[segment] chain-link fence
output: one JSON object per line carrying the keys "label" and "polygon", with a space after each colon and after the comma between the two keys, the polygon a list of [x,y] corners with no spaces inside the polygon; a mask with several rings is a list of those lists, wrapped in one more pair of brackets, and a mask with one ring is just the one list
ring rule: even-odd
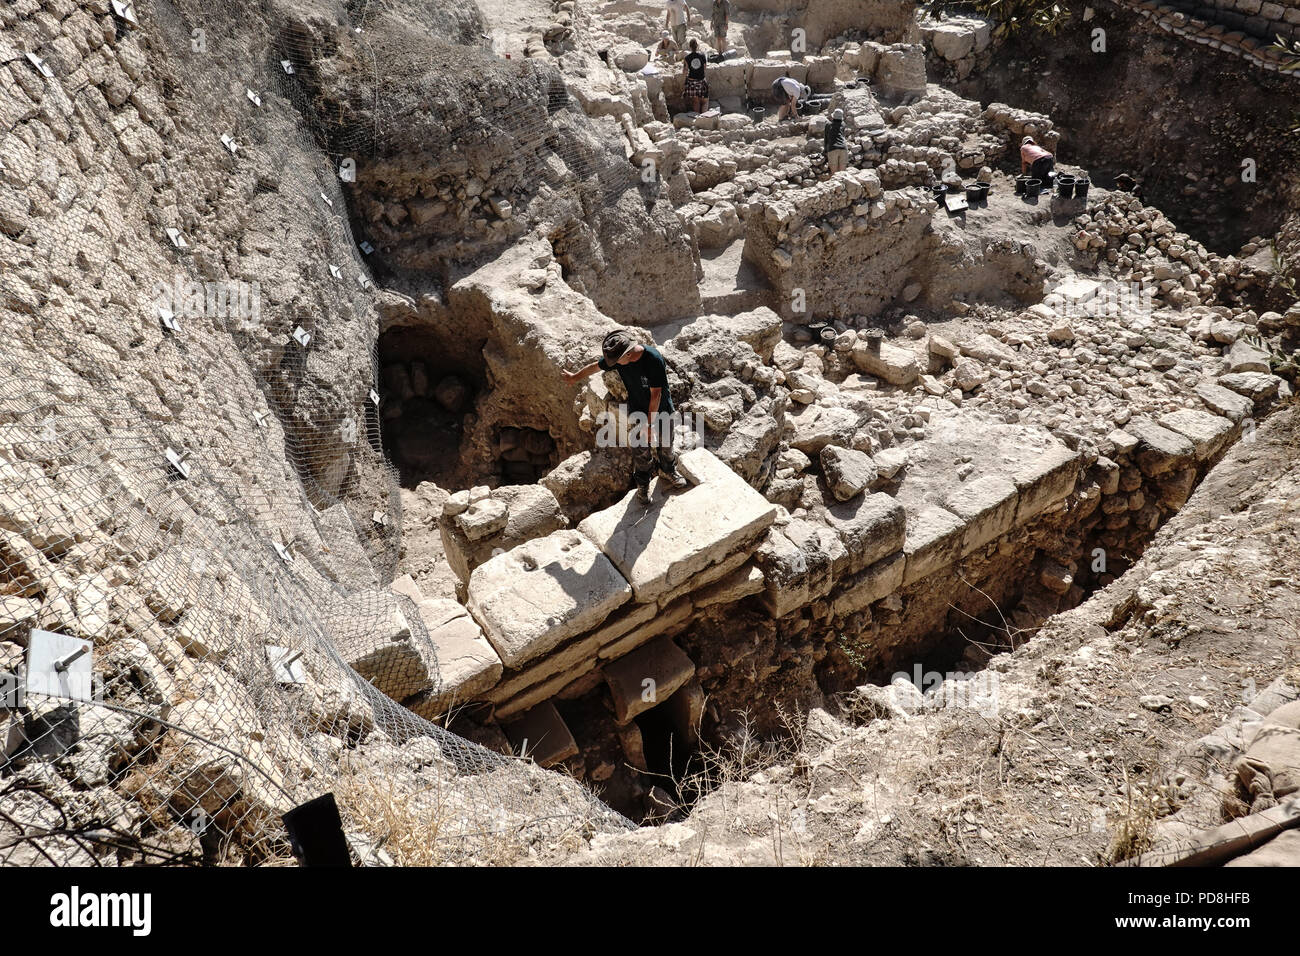
{"label": "chain-link fence", "polygon": [[[431,16],[419,6],[357,4],[350,32],[313,28],[315,14],[268,3],[157,3],[65,4],[27,16],[10,4],[0,47],[0,723],[0,864],[109,864],[174,862],[271,863],[293,859],[281,814],[314,797],[333,791],[358,857],[413,862],[508,860],[567,834],[629,825],[574,782],[466,742],[401,705],[440,692],[438,652],[414,602],[390,590],[400,555],[401,508],[395,476],[379,444],[373,261],[379,250],[349,223],[352,160],[384,155],[412,77],[399,71],[429,69],[408,49],[370,46],[365,36],[376,17]],[[341,56],[370,56],[374,86],[355,91],[369,111],[348,118],[320,75]],[[538,141],[537,171],[565,121],[521,107],[479,119]],[[453,40],[481,27],[472,9],[448,3],[440,14]],[[471,113],[480,90],[463,74],[453,79],[437,71]],[[603,158],[569,152],[568,166],[603,176]],[[546,88],[558,114],[570,110],[563,87]],[[354,38],[351,50],[321,48],[341,36]]]}

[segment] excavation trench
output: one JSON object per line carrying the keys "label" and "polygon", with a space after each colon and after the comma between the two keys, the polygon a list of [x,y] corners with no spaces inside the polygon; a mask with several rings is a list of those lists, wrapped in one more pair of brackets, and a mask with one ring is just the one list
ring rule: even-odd
{"label": "excavation trench", "polygon": [[[970,74],[958,80],[952,65],[930,55],[931,80],[985,105],[998,101],[1049,115],[1062,134],[1059,161],[1087,168],[1095,185],[1111,189],[1116,175],[1127,172],[1142,183],[1145,201],[1174,217],[1182,229],[1216,253],[1235,254],[1250,238],[1274,236],[1297,208],[1290,171],[1300,156],[1300,137],[1296,137],[1295,79],[1248,65],[1244,60],[1175,38],[1120,5],[1070,2],[1066,32],[1076,32],[1077,39],[1057,42],[1030,31],[993,45],[978,57]],[[1087,38],[1101,30],[1105,51],[1095,50]]]}
{"label": "excavation trench", "polygon": [[[1225,441],[1204,457],[1173,462],[1120,457],[1083,468],[1070,495],[1023,525],[1012,528],[948,566],[865,605],[834,613],[836,590],[775,619],[760,595],[700,611],[656,637],[689,659],[690,677],[629,717],[619,713],[641,690],[623,695],[597,670],[567,686],[550,701],[572,735],[576,751],[563,759],[564,766],[624,815],[650,824],[682,819],[700,797],[726,782],[746,778],[769,765],[790,764],[809,710],[820,707],[849,722],[873,718],[859,707],[852,691],[863,684],[888,685],[901,674],[931,693],[931,706],[942,706],[945,696],[933,693],[939,678],[977,678],[993,655],[1024,645],[1050,617],[1077,606],[1130,569],[1166,520],[1175,515],[1229,444]],[[452,721],[451,729],[480,741],[498,739],[490,714],[470,708]],[[987,717],[998,701],[987,699],[988,681],[971,681],[971,692],[947,693],[948,706],[971,707]]]}

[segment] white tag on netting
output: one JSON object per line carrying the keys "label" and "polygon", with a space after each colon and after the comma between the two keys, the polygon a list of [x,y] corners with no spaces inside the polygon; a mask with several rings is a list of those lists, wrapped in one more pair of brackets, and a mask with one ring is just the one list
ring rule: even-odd
{"label": "white tag on netting", "polygon": [[26,693],[89,702],[95,700],[92,669],[93,649],[91,643],[83,639],[33,628],[29,636],[27,652]]}
{"label": "white tag on netting", "polygon": [[54,74],[42,57],[30,52],[25,55],[29,61],[40,74],[48,79],[54,78]]}
{"label": "white tag on netting", "polygon": [[379,406],[380,402],[380,396],[376,390],[372,388],[369,390],[368,394],[371,401],[375,406]]}
{"label": "white tag on netting", "polygon": [[320,198],[324,201],[326,205],[332,208],[333,204],[331,199],[323,192],[320,193]]}
{"label": "white tag on netting", "polygon": [[290,546],[282,544],[278,541],[273,541],[273,545],[280,558],[287,564],[291,564],[294,559],[294,555]]}
{"label": "white tag on netting", "polygon": [[284,72],[289,75],[294,75],[294,68],[292,62],[288,60],[281,60],[280,64]]}
{"label": "white tag on netting", "polygon": [[364,255],[371,255],[374,251],[374,247],[367,241],[363,240],[360,244],[360,249]]}
{"label": "white tag on netting", "polygon": [[256,412],[254,416],[256,426],[260,428],[265,428],[267,419],[269,416],[269,412]]}
{"label": "white tag on netting", "polygon": [[389,518],[387,514],[376,510],[373,514],[373,521],[375,525],[386,528],[389,526]]}
{"label": "white tag on netting", "polygon": [[311,334],[304,330],[301,326],[297,326],[292,333],[292,338],[305,348],[308,346],[312,338]]}
{"label": "white tag on netting", "polygon": [[230,134],[222,134],[220,139],[222,143],[232,155],[236,154],[240,147]]}
{"label": "white tag on netting", "polygon": [[356,278],[357,283],[362,290],[368,290],[372,287],[372,283],[366,276],[359,274]]}
{"label": "white tag on netting", "polygon": [[128,0],[112,0],[111,6],[115,15],[133,28],[138,27],[139,23],[134,10],[133,3]]}
{"label": "white tag on netting", "polygon": [[337,265],[331,264],[328,267],[331,276],[338,280],[342,275],[341,271]]}
{"label": "white tag on netting", "polygon": [[183,478],[188,479],[190,476],[190,465],[186,460],[189,456],[191,452],[178,453],[174,448],[168,447],[165,453],[165,458],[174,470]]}
{"label": "white tag on netting", "polygon": [[179,333],[181,329],[178,321],[173,311],[166,306],[161,305],[157,308],[160,321],[163,327],[172,332]]}
{"label": "white tag on netting", "polygon": [[302,651],[293,651],[289,649],[273,645],[266,645],[266,651],[268,660],[272,667],[276,681],[282,684],[302,684],[306,682],[307,674],[301,661]]}
{"label": "white tag on netting", "polygon": [[259,94],[250,88],[246,88],[246,98],[255,106],[260,108],[262,105],[262,101]]}
{"label": "white tag on netting", "polygon": [[169,226],[166,230],[166,235],[174,247],[178,249],[183,249],[188,248],[189,244],[184,235],[180,230]]}

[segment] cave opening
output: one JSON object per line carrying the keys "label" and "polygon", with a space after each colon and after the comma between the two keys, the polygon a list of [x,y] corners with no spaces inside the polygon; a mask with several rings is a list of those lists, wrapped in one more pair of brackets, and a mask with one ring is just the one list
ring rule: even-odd
{"label": "cave opening", "polygon": [[466,483],[462,465],[462,444],[469,418],[486,387],[481,372],[453,359],[435,331],[422,328],[400,328],[386,331],[379,340],[381,438],[388,456],[397,468],[403,485],[412,486],[430,480],[441,486],[460,487]]}

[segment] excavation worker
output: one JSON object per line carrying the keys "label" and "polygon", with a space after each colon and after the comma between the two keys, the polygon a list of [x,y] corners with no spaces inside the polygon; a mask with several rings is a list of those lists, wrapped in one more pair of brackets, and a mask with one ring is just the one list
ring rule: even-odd
{"label": "excavation worker", "polygon": [[788,115],[792,117],[797,116],[798,110],[798,101],[811,95],[811,89],[788,76],[784,76],[774,81],[772,88],[774,96],[780,105],[778,112],[778,123]]}
{"label": "excavation worker", "polygon": [[666,16],[665,25],[671,32],[678,49],[683,49],[686,44],[687,27],[690,21],[690,11],[685,0],[666,0]]}
{"label": "excavation worker", "polygon": [[725,52],[727,35],[731,10],[731,0],[714,0],[711,12],[711,29],[714,48],[720,54]]}
{"label": "excavation worker", "polygon": [[1122,173],[1115,178],[1115,186],[1117,190],[1130,193],[1142,201],[1143,197],[1142,186],[1130,175],[1126,173]]}
{"label": "excavation worker", "polygon": [[1021,145],[1022,175],[1028,172],[1032,177],[1040,180],[1045,186],[1048,182],[1048,175],[1054,167],[1055,159],[1052,153],[1037,144],[1032,136],[1024,136]]}
{"label": "excavation worker", "polygon": [[679,51],[678,45],[672,38],[668,30],[662,30],[661,35],[660,42],[655,48],[654,54],[656,58],[663,59],[675,60]]}
{"label": "excavation worker", "polygon": [[633,478],[639,500],[647,504],[650,499],[649,485],[656,469],[664,480],[674,489],[686,488],[688,483],[677,471],[673,442],[674,407],[667,379],[667,365],[661,353],[652,346],[635,344],[630,333],[621,328],[607,334],[602,343],[602,357],[575,372],[564,371],[563,376],[567,384],[575,384],[599,371],[616,371],[626,388],[630,442],[636,450]]}
{"label": "excavation worker", "polygon": [[684,61],[685,83],[685,97],[689,108],[696,113],[702,113],[708,111],[709,87],[706,77],[706,58],[698,48],[698,41],[693,38],[689,42],[689,50]]}
{"label": "excavation worker", "polygon": [[844,170],[847,166],[848,146],[843,129],[844,114],[842,109],[835,109],[824,132],[824,149],[830,174]]}

